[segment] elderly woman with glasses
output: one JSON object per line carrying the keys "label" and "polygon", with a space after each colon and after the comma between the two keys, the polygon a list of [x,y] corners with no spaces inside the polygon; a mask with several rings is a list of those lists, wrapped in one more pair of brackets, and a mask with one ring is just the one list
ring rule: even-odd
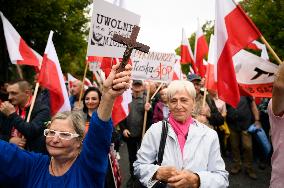
{"label": "elderly woman with glasses", "polygon": [[[137,159],[134,164],[134,172],[144,186],[151,187],[159,181],[170,187],[191,187],[189,188],[202,187],[212,188],[219,187],[228,187],[228,174],[225,168],[225,164],[221,156],[218,137],[216,132],[205,125],[199,122],[191,116],[195,103],[196,92],[192,83],[184,80],[177,80],[170,83],[167,89],[168,103],[170,113],[166,123],[168,131],[165,137],[165,146],[162,161],[158,161],[158,152],[160,147],[161,133],[163,124],[161,120],[150,127],[143,138],[141,146],[137,154]],[[160,166],[155,162],[161,162]]]}
{"label": "elderly woman with glasses", "polygon": [[53,117],[50,123],[43,133],[46,137],[46,145],[50,156],[24,151],[13,145],[0,140],[0,184],[8,185],[8,187],[69,187],[79,188],[92,187],[96,187],[100,188],[104,187],[104,180],[108,163],[108,154],[111,140],[112,128],[112,122],[110,119],[112,108],[115,98],[123,93],[129,86],[131,66],[127,64],[125,71],[116,73],[120,63],[113,66],[109,77],[105,80],[102,99],[98,108],[97,112],[93,113],[90,123],[90,128],[83,142],[84,128],[82,117],[74,112],[69,112],[59,113]]}

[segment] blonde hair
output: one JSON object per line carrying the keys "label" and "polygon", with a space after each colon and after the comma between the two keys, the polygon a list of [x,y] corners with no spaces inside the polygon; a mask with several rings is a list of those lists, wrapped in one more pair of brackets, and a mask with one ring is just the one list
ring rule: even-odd
{"label": "blonde hair", "polygon": [[186,91],[194,101],[196,96],[196,91],[194,86],[190,81],[184,80],[174,80],[168,85],[167,90],[167,94],[169,101],[177,92],[181,92]]}
{"label": "blonde hair", "polygon": [[52,122],[56,120],[70,120],[71,124],[73,127],[76,133],[80,135],[79,136],[78,139],[82,141],[84,137],[85,125],[82,115],[78,112],[74,111],[66,111],[64,112],[60,112],[53,116],[51,120],[51,122],[48,126],[48,128],[49,128]]}

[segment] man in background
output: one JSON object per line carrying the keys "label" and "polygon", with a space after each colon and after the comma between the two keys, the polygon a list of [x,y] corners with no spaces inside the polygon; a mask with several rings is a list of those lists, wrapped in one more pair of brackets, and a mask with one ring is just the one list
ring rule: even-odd
{"label": "man in background", "polygon": [[145,108],[146,98],[143,94],[144,90],[144,86],[142,81],[140,80],[133,80],[131,90],[132,88],[132,101],[129,105],[129,114],[126,119],[125,119],[119,124],[123,134],[124,140],[125,140],[127,144],[129,161],[130,175],[130,179],[128,180],[127,187],[132,187],[135,180],[133,163],[137,159],[136,155],[139,148],[140,148],[142,137],[142,133],[144,118],[144,114],[145,110],[149,111],[149,103],[147,103],[148,105],[147,109]]}
{"label": "man in background", "polygon": [[19,80],[21,81],[10,82],[7,88],[8,96],[9,101],[5,101],[1,103],[0,110],[0,139],[4,140],[11,143],[15,144],[19,147],[30,151],[41,152],[46,152],[45,147],[45,139],[43,135],[43,131],[45,127],[44,123],[50,120],[50,112],[48,107],[40,103],[35,103],[31,115],[30,119],[27,123],[27,119],[32,99],[32,91],[31,86],[28,82],[24,80]]}
{"label": "man in background", "polygon": [[71,96],[69,98],[70,103],[72,111],[73,110],[78,110],[83,108],[83,102],[81,101],[80,105],[79,103],[79,99],[81,90],[83,86],[83,83],[79,80],[75,80],[72,84],[71,90],[70,93],[71,91]]}

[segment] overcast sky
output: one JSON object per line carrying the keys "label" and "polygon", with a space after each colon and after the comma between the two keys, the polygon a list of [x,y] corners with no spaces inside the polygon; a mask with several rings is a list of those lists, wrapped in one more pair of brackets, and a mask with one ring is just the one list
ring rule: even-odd
{"label": "overcast sky", "polygon": [[[141,16],[140,21],[140,27],[141,27],[138,38],[138,41],[150,46],[150,51],[161,52],[167,52],[169,53],[174,52],[175,49],[180,46],[182,37],[182,28],[184,28],[187,36],[189,38],[191,34],[197,30],[197,22],[198,18],[201,26],[207,21],[214,20],[215,18],[215,0],[119,0],[122,1],[125,8]],[[115,1],[113,0],[105,0],[112,3]],[[241,0],[236,0],[234,1],[238,2]]]}
{"label": "overcast sky", "polygon": [[[202,25],[208,20],[214,20],[215,14],[214,10],[215,8],[215,0],[146,0],[123,0],[124,2],[125,8],[141,16],[140,21],[140,25],[141,29],[138,37],[138,41],[143,43],[149,45],[152,51],[161,52],[172,52],[180,45],[182,37],[182,28],[185,28],[186,33],[188,38],[197,28],[197,21],[198,17],[201,25]],[[106,0],[112,3],[114,0]]]}

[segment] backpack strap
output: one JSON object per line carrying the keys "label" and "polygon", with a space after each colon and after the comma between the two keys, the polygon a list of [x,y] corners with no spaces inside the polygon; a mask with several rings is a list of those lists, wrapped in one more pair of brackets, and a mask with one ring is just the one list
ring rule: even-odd
{"label": "backpack strap", "polygon": [[158,159],[157,164],[160,165],[161,165],[161,164],[163,160],[163,156],[166,142],[168,131],[168,124],[167,120],[163,120],[162,125],[162,129],[160,142],[158,154]]}

